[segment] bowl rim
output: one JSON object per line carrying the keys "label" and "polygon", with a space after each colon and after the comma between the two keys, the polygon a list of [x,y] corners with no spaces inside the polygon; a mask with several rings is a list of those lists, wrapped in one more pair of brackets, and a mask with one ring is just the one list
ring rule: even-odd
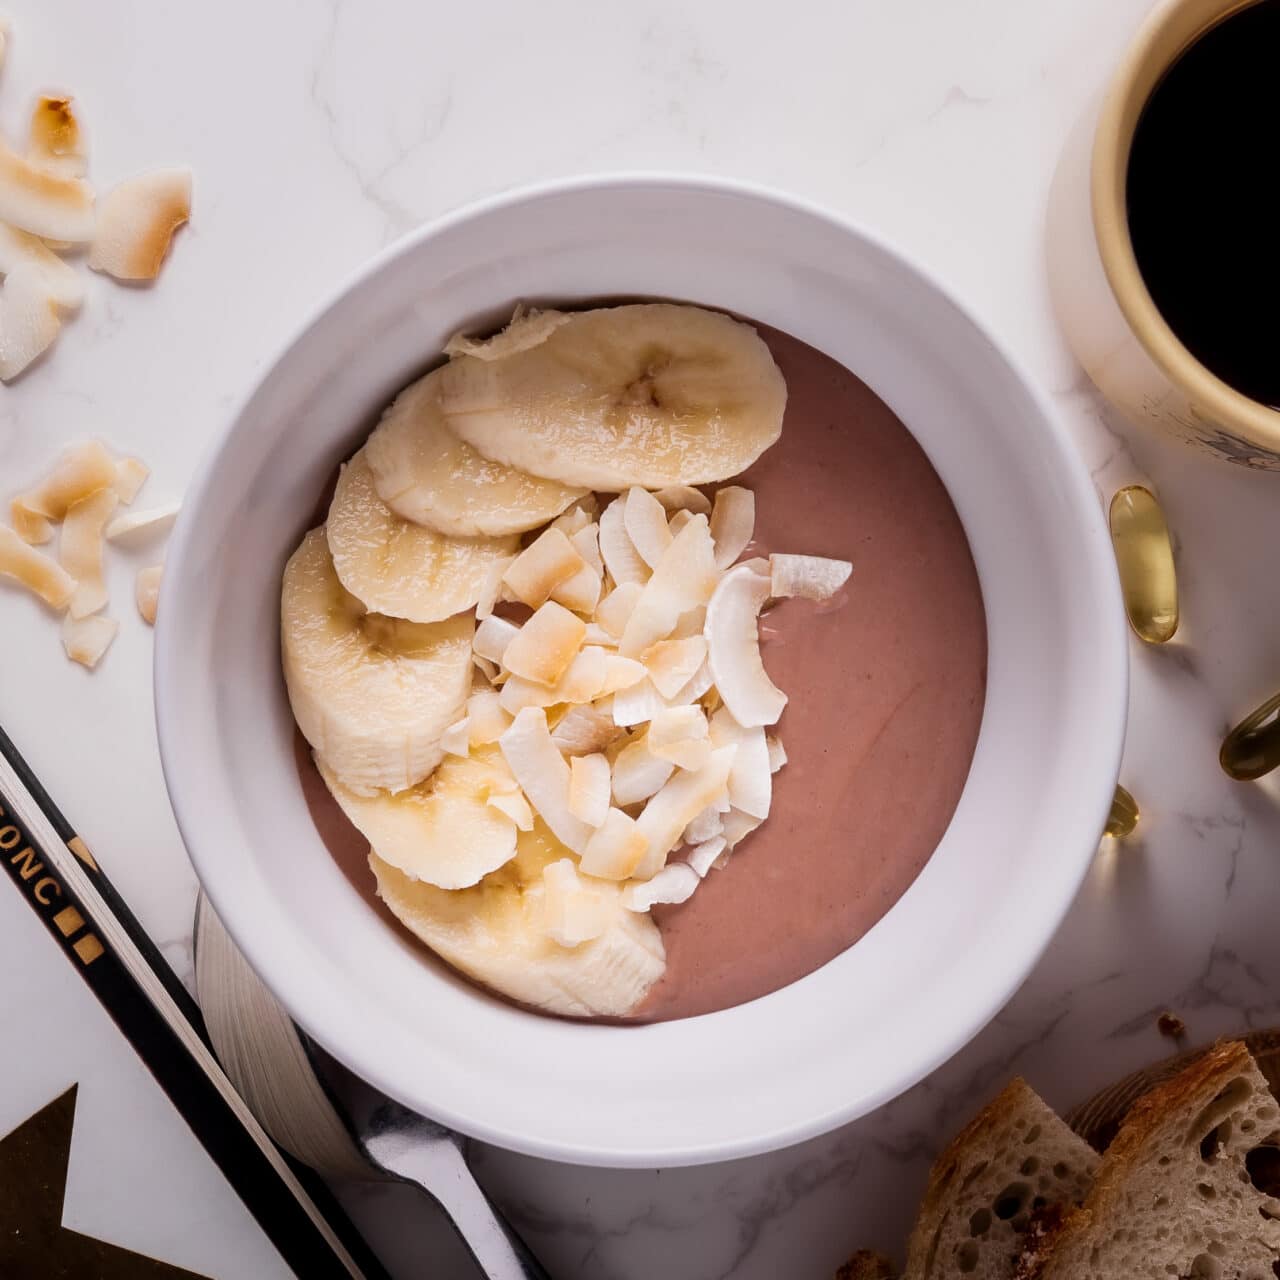
{"label": "bowl rim", "polygon": [[[168,547],[167,562],[178,569],[185,563],[196,520],[222,451],[233,441],[254,398],[307,333],[366,280],[423,243],[477,217],[550,198],[589,192],[664,189],[703,195],[725,195],[769,204],[825,223],[839,233],[861,241],[942,298],[987,343],[1036,408],[1043,434],[1051,440],[1060,480],[1083,524],[1104,527],[1101,505],[1083,461],[1046,393],[1001,340],[928,269],[875,231],[820,204],[759,183],[698,173],[655,170],[623,170],[575,175],[518,186],[466,204],[405,233],[353,270],[308,310],[261,366],[206,450],[195,471]],[[1060,878],[1057,899],[1039,905],[1044,934],[970,1008],[970,1016],[888,1083],[799,1123],[791,1121],[719,1141],[631,1148],[624,1152],[585,1143],[528,1138],[433,1103],[430,1117],[477,1139],[535,1157],[592,1166],[622,1168],[673,1167],[729,1160],[777,1149],[811,1139],[879,1109],[927,1077],[979,1034],[1025,982],[1054,938],[1093,861],[1095,847],[1080,850],[1077,865]],[[1098,724],[1092,759],[1113,782],[1118,778],[1127,724],[1129,669],[1127,637],[1116,569],[1106,539],[1080,539],[1078,559],[1103,610],[1097,620],[1100,658],[1092,669],[1093,685],[1107,690],[1106,705],[1117,708],[1109,724]],[[177,627],[161,608],[158,619],[153,676],[155,711],[162,769],[179,830],[198,878],[216,909],[221,909],[223,893],[207,884],[200,870],[206,859],[193,851],[206,841],[183,800],[196,775],[182,749],[183,733],[168,692],[175,680]],[[221,919],[247,960],[306,1033],[334,1052],[329,1023],[322,1032],[294,1008],[287,983],[275,984],[277,967],[262,932],[247,929],[234,909]],[[348,1042],[337,1056],[369,1083],[412,1108],[423,1104],[405,1096],[375,1059]],[[1111,798],[1110,790],[1093,805],[1092,822],[1101,836]]]}

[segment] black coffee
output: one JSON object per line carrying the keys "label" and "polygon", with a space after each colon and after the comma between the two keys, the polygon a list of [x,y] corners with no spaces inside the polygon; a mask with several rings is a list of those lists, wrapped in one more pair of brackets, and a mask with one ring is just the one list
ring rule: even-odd
{"label": "black coffee", "polygon": [[1182,54],[1155,89],[1141,115],[1132,144],[1126,187],[1129,226],[1137,262],[1154,302],[1174,332],[1201,363],[1245,395],[1276,407],[1280,402],[1280,0],[1260,0],[1212,27]]}

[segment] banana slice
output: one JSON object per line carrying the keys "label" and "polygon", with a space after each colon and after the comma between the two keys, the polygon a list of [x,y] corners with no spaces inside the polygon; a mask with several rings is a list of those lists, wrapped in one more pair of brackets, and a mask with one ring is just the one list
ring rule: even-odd
{"label": "banana slice", "polygon": [[344,786],[322,759],[316,758],[321,775],[340,807],[383,860],[409,877],[450,891],[469,887],[510,860],[516,852],[516,824],[504,813],[487,803],[490,793],[515,792],[516,785],[495,747],[469,758],[449,757],[425,780],[400,793],[381,792],[371,797],[360,796]]}
{"label": "banana slice", "polygon": [[[527,531],[551,520],[588,491],[532,476],[486,459],[456,437],[446,427],[438,405],[441,371],[435,371],[408,387],[395,400],[368,441],[365,451],[379,497],[398,515],[456,537],[499,536]],[[485,362],[475,357],[467,357],[483,367]]]}
{"label": "banana slice", "polygon": [[441,734],[461,716],[471,684],[471,646],[475,620],[467,613],[437,623],[420,624],[368,612],[338,581],[323,527],[309,531],[285,568],[281,604],[283,667],[291,705],[301,733],[347,787],[361,793],[404,790],[424,778],[442,759]]}
{"label": "banana slice", "polygon": [[518,836],[516,857],[473,887],[451,892],[411,879],[371,852],[370,859],[380,897],[407,928],[458,970],[508,998],[543,1011],[568,1016],[624,1016],[634,1010],[665,969],[665,952],[659,930],[647,914],[635,914],[622,907],[622,884],[591,879],[609,911],[609,923],[600,935],[571,948],[559,944],[547,932],[543,869],[568,853],[539,821],[531,831]]}
{"label": "banana slice", "polygon": [[458,354],[440,373],[441,406],[449,430],[487,458],[535,475],[603,491],[699,484],[721,480],[741,472],[779,437],[786,400],[786,384],[764,341],[751,326],[698,307],[669,304],[643,304],[593,310],[573,315],[534,347],[494,361]]}
{"label": "banana slice", "polygon": [[378,496],[363,448],[341,470],[325,527],[337,577],[370,611],[422,623],[434,622],[473,607],[482,594],[495,563],[509,557],[519,544],[516,536],[464,539],[445,535],[397,516]]}

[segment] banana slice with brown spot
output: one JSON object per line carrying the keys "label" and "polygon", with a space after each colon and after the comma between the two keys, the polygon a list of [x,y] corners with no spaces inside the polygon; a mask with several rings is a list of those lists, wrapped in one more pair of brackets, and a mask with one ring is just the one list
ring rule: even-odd
{"label": "banana slice with brown spot", "polygon": [[448,428],[476,451],[496,462],[567,484],[604,490],[702,484],[740,473],[779,437],[786,400],[785,380],[756,329],[721,313],[675,304],[639,304],[575,313],[537,345],[496,360],[458,354],[440,373],[440,402]]}
{"label": "banana slice with brown spot", "polygon": [[[483,457],[447,429],[439,407],[440,371],[435,371],[404,390],[389,408],[364,448],[379,496],[399,516],[456,537],[501,536],[530,530],[554,518],[587,492],[584,488],[566,486],[551,479],[539,478]],[[483,365],[479,357],[465,357]]]}
{"label": "banana slice with brown spot", "polygon": [[457,538],[398,517],[378,496],[363,448],[341,470],[326,522],[327,537],[336,572],[343,585],[371,611],[423,623],[437,621],[472,607],[482,594],[495,564],[509,557],[519,545],[516,535],[494,538]]}
{"label": "banana slice with brown spot", "polygon": [[296,721],[305,738],[342,782],[356,792],[401,791],[425,777],[442,760],[441,734],[461,716],[471,685],[471,646],[475,621],[469,613],[425,625],[370,612],[337,579],[323,527],[309,531],[285,568],[281,604],[282,657],[287,688]]}

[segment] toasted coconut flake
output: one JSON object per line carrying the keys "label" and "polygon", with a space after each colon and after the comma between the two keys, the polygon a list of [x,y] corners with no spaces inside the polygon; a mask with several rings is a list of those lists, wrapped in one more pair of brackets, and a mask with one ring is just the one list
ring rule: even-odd
{"label": "toasted coconut flake", "polygon": [[543,871],[543,907],[545,931],[555,941],[564,947],[573,947],[600,936],[609,926],[612,918],[609,905],[602,893],[583,880],[572,860],[567,858],[548,864]]}
{"label": "toasted coconut flake", "polygon": [[558,839],[574,852],[582,854],[590,837],[591,829],[569,810],[570,768],[551,739],[544,709],[530,707],[522,710],[499,740],[501,750],[513,774],[530,803]]}
{"label": "toasted coconut flake", "polygon": [[15,531],[5,526],[0,526],[0,575],[14,580],[53,607],[60,610],[66,607],[76,590],[75,580],[57,563],[22,540]]}
{"label": "toasted coconut flake", "polygon": [[583,643],[611,648],[616,648],[617,638],[596,622],[588,621]]}
{"label": "toasted coconut flake", "polygon": [[787,702],[787,696],[773,684],[766,673],[759,651],[758,612],[770,595],[770,579],[746,564],[730,569],[721,580],[708,606],[705,634],[708,642],[708,661],[714,682],[727,708],[739,724],[745,727],[775,724]]}
{"label": "toasted coconut flake", "polygon": [[109,542],[140,543],[170,527],[174,521],[180,509],[180,503],[171,503],[162,506],[125,513],[115,516],[106,527],[105,536]]}
{"label": "toasted coconut flake", "polygon": [[664,786],[674,771],[674,765],[653,755],[649,750],[645,738],[641,736],[628,743],[618,754],[613,764],[612,783],[614,799],[618,805],[624,806],[647,800]]}
{"label": "toasted coconut flake", "polygon": [[169,249],[173,233],[190,217],[192,174],[186,167],[146,172],[121,182],[106,195],[99,206],[97,224],[89,254],[89,267],[123,280],[150,280],[157,277]]}
{"label": "toasted coconut flake", "polygon": [[710,741],[714,747],[733,745],[737,748],[728,783],[728,797],[731,805],[750,816],[763,820],[769,816],[772,794],[772,778],[767,741],[762,727],[745,728],[738,723],[724,706],[710,720]]}
{"label": "toasted coconut flake", "polygon": [[460,333],[453,336],[444,346],[444,353],[451,357],[461,355],[488,361],[503,359],[542,344],[552,332],[571,318],[567,314],[552,310],[522,312],[518,306],[512,319],[502,331],[488,338],[474,339]]}
{"label": "toasted coconut flake", "polygon": [[709,602],[716,587],[717,576],[714,563],[713,548],[706,517],[694,516],[670,545],[644,588],[628,621],[619,645],[619,651],[625,656],[637,657],[658,641],[668,637],[684,613]]}
{"label": "toasted coconut flake", "polygon": [[584,564],[583,568],[553,590],[550,598],[577,613],[589,616],[593,613],[598,603],[602,588],[602,576],[589,565]]}
{"label": "toasted coconut flake", "polygon": [[63,618],[62,635],[65,652],[70,659],[91,669],[95,667],[112,643],[118,631],[118,622],[101,614],[75,619],[69,615]]}
{"label": "toasted coconut flake", "polygon": [[522,627],[506,648],[502,661],[507,670],[527,680],[550,687],[556,684],[565,673],[582,646],[585,635],[585,623],[561,605],[549,601],[540,607]]}
{"label": "toasted coconut flake", "polygon": [[135,599],[138,610],[144,621],[153,626],[156,620],[159,593],[163,570],[163,565],[153,565],[139,570],[135,582]]}
{"label": "toasted coconut flake", "polygon": [[519,790],[508,792],[492,792],[486,799],[486,803],[509,818],[519,831],[526,832],[533,829],[534,822],[532,810],[524,796]]}
{"label": "toasted coconut flake", "polygon": [[677,862],[661,869],[649,880],[627,886],[622,893],[622,904],[628,910],[639,913],[647,912],[656,904],[677,904],[687,901],[698,887],[702,877],[686,863]]}
{"label": "toasted coconut flake", "polygon": [[584,567],[585,562],[561,530],[549,527],[507,567],[502,580],[518,600],[535,609],[544,604],[556,587],[570,579]]}
{"label": "toasted coconut flake", "polygon": [[74,619],[81,619],[105,606],[108,597],[103,574],[103,529],[120,501],[113,489],[102,489],[72,505],[66,514],[59,546],[59,562],[76,581],[76,589],[69,603],[70,616]]}
{"label": "toasted coconut flake", "polygon": [[650,879],[662,868],[668,855],[680,840],[684,830],[695,817],[724,794],[735,750],[732,746],[713,750],[704,767],[695,772],[679,771],[647,803],[636,823],[649,842],[645,857],[634,874],[640,879]]}
{"label": "toasted coconut flake", "polygon": [[706,639],[700,634],[677,639],[660,641],[646,650],[642,657],[643,665],[659,693],[668,698],[674,698],[690,681],[703,665],[707,654]]}
{"label": "toasted coconut flake", "polygon": [[691,845],[699,845],[711,840],[720,835],[723,827],[722,815],[715,805],[708,807],[695,817],[686,828],[682,837],[684,843]]}
{"label": "toasted coconut flake", "polygon": [[549,527],[558,529],[573,541],[573,536],[591,523],[591,518],[582,507],[575,503],[559,516],[552,520]]}
{"label": "toasted coconut flake", "polygon": [[620,639],[624,632],[627,623],[643,591],[643,584],[636,582],[622,583],[601,600],[596,610],[595,621],[616,640]]}
{"label": "toasted coconut flake", "polygon": [[629,879],[645,853],[648,841],[638,830],[634,819],[620,809],[609,807],[602,822],[592,836],[580,861],[581,871],[595,877],[616,881]]}
{"label": "toasted coconut flake", "polygon": [[780,738],[770,735],[766,735],[766,745],[771,773],[776,773],[788,762],[788,757],[782,742]]}
{"label": "toasted coconut flake", "polygon": [[476,688],[466,702],[466,717],[469,723],[469,741],[472,746],[481,746],[496,742],[511,723],[511,718],[501,706],[497,691],[487,688]]}
{"label": "toasted coconut flake", "polygon": [[633,486],[624,498],[624,528],[637,553],[649,568],[656,568],[673,539],[669,528],[665,509],[655,497],[643,488]]}
{"label": "toasted coconut flake", "polygon": [[488,566],[476,605],[476,616],[478,621],[483,621],[493,614],[494,607],[503,589],[503,577],[513,562],[515,557],[496,559]]}
{"label": "toasted coconut flake", "polygon": [[727,843],[722,835],[715,835],[694,845],[686,859],[687,865],[701,878],[705,878],[727,847]]}
{"label": "toasted coconut flake", "polygon": [[709,526],[715,546],[715,566],[722,571],[728,569],[741,554],[753,538],[755,519],[755,496],[752,491],[738,486],[727,486],[717,491]]}
{"label": "toasted coconut flake", "polygon": [[94,237],[94,204],[92,188],[81,179],[50,172],[37,163],[16,153],[0,141],[0,220],[45,239],[80,244]]}
{"label": "toasted coconut flake", "polygon": [[570,536],[570,542],[582,557],[585,562],[598,576],[603,577],[605,570],[599,547],[599,526],[594,521],[585,525]]}
{"label": "toasted coconut flake", "polygon": [[769,557],[771,580],[771,595],[778,598],[799,597],[819,601],[828,600],[843,586],[851,574],[853,566],[848,561],[816,556],[781,554],[774,554]]}
{"label": "toasted coconut flake", "polygon": [[21,262],[9,272],[0,293],[0,380],[7,382],[15,378],[49,348],[55,340],[60,329],[58,312],[46,274],[41,267],[31,262]]}
{"label": "toasted coconut flake", "polygon": [[441,736],[440,742],[442,748],[446,754],[462,757],[468,757],[470,748],[470,721],[466,715],[448,727]]}
{"label": "toasted coconut flake", "polygon": [[582,755],[602,751],[618,738],[623,731],[613,722],[611,708],[606,709],[595,703],[571,707],[556,725],[552,733],[552,740],[560,751],[570,756]]}
{"label": "toasted coconut flake", "polygon": [[695,513],[685,510],[681,510],[674,513],[669,522],[669,529],[673,537],[677,535],[685,526],[690,520]]}
{"label": "toasted coconut flake", "polygon": [[761,825],[762,820],[746,814],[739,810],[730,808],[722,820],[722,833],[730,851],[748,835]]}
{"label": "toasted coconut flake", "polygon": [[594,647],[581,650],[573,659],[561,679],[550,687],[514,675],[506,681],[499,696],[500,705],[513,716],[527,706],[552,706],[558,704],[577,704],[589,702],[598,695],[606,675],[608,657],[603,650]]}
{"label": "toasted coconut flake", "polygon": [[712,505],[709,499],[699,490],[690,486],[676,485],[657,490],[653,495],[656,499],[671,516],[682,511],[710,516],[712,512]]}
{"label": "toasted coconut flake", "polygon": [[647,677],[645,679],[614,693],[613,715],[616,725],[628,728],[647,722],[668,705]]}
{"label": "toasted coconut flake", "polygon": [[87,154],[82,130],[69,96],[40,96],[35,104],[30,124],[28,154],[32,161],[47,170],[65,177],[82,178],[87,170]]}
{"label": "toasted coconut flake", "polygon": [[473,651],[479,656],[501,665],[508,647],[519,633],[521,629],[507,619],[490,615],[480,622],[475,631],[473,642]]}
{"label": "toasted coconut flake", "polygon": [[503,677],[499,667],[490,660],[472,653],[472,661],[475,667],[490,684],[498,683]]}
{"label": "toasted coconut flake", "polygon": [[599,522],[599,546],[603,561],[611,577],[619,587],[630,583],[642,584],[649,579],[649,569],[632,542],[625,526],[626,499],[620,496],[607,506],[602,513]]}
{"label": "toasted coconut flake", "polygon": [[570,759],[570,775],[569,806],[571,813],[592,828],[597,828],[603,823],[610,807],[611,787],[611,772],[609,762],[603,754],[595,753],[583,756],[575,756]]}
{"label": "toasted coconut flake", "polygon": [[671,698],[665,700],[668,705],[675,706],[687,705],[701,699],[711,691],[713,682],[709,664],[704,662],[698,671],[678,693]]}
{"label": "toasted coconut flake", "polygon": [[[117,464],[117,473],[113,486],[123,503],[128,504],[132,502],[150,474],[150,469],[137,457],[129,457],[120,460]],[[177,511],[177,503],[173,509]]]}
{"label": "toasted coconut flake", "polygon": [[44,281],[46,294],[55,305],[65,310],[78,308],[83,301],[84,289],[79,275],[72,266],[59,257],[39,238],[15,227],[0,222],[0,276],[7,276],[24,263],[32,265],[38,269]]}
{"label": "toasted coconut flake", "polygon": [[701,708],[697,706],[682,706],[663,709],[651,719],[646,739],[648,750],[655,756],[688,770],[698,770],[707,764],[711,750],[708,722]]}
{"label": "toasted coconut flake", "polygon": [[11,510],[14,526],[26,541],[34,543],[46,541],[52,536],[52,522],[61,522],[71,505],[114,483],[117,465],[108,450],[98,440],[91,440],[67,450],[61,455],[52,472],[33,488],[13,499]]}
{"label": "toasted coconut flake", "polygon": [[647,674],[645,666],[638,661],[611,653],[606,653],[605,677],[597,696],[603,696],[628,689],[645,679]]}

